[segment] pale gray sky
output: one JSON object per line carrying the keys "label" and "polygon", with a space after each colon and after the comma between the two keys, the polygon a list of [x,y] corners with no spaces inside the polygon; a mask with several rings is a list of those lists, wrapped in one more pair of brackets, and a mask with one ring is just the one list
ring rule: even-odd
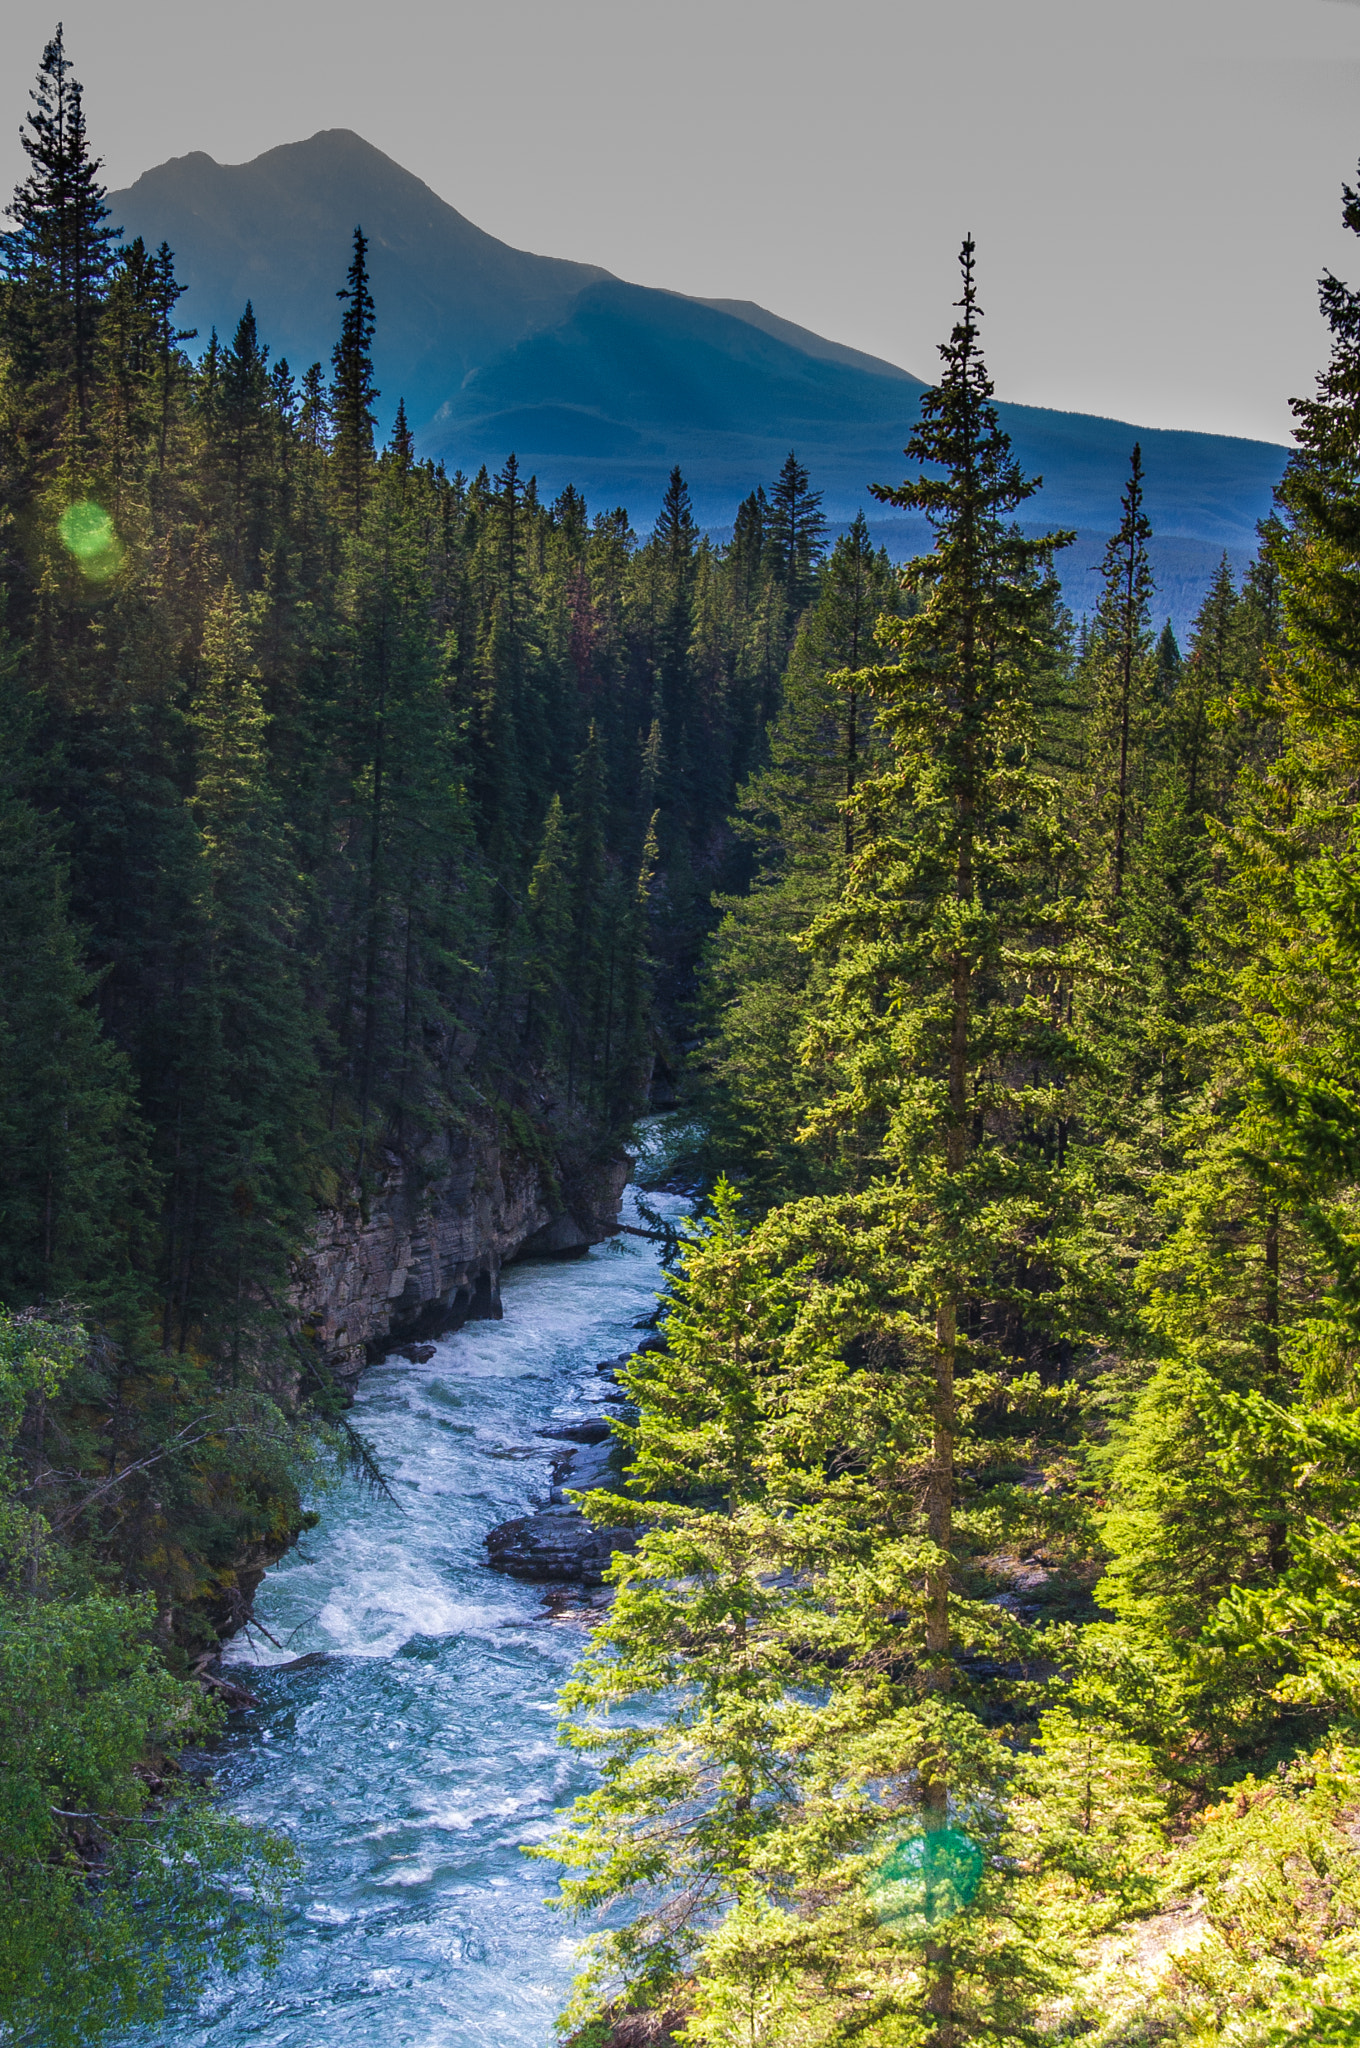
{"label": "pale gray sky", "polygon": [[355,128],[480,225],[519,247],[601,263],[629,280],[710,296],[747,297],[829,335],[933,376],[963,231],[977,235],[989,362],[1003,397],[1155,424],[1286,439],[1289,395],[1307,388],[1325,353],[1314,282],[1325,264],[1360,277],[1360,247],[1338,227],[1339,188],[1360,157],[1360,5],[1342,0],[768,0],[232,0],[7,0],[0,23],[0,182],[7,194],[23,167],[16,134],[42,45],[61,11],[97,146],[115,188],[166,157],[200,149],[231,163],[331,125]]}

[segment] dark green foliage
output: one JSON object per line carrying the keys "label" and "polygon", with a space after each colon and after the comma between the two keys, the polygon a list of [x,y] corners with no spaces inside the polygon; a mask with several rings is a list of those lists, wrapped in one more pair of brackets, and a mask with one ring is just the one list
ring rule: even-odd
{"label": "dark green foliage", "polygon": [[799,1142],[801,1129],[822,1089],[814,1071],[790,1058],[825,996],[825,970],[801,939],[842,887],[855,846],[855,820],[847,804],[864,775],[873,773],[882,753],[877,708],[863,673],[878,659],[877,627],[914,607],[883,552],[873,551],[862,514],[836,543],[789,659],[778,715],[769,729],[769,760],[750,777],[740,793],[739,827],[752,850],[755,872],[746,893],[722,898],[723,921],[715,936],[705,977],[709,1019],[708,1150],[716,1162],[740,1162],[748,1193],[769,1200],[827,1185],[827,1149]]}
{"label": "dark green foliage", "polygon": [[[759,756],[786,630],[763,534],[750,562],[702,542],[677,473],[652,538],[640,546],[621,507],[594,516],[573,490],[546,507],[515,459],[470,481],[417,459],[403,408],[379,453],[371,356],[376,318],[362,229],[354,235],[330,376],[273,362],[251,306],[194,361],[184,352],[172,252],[116,244],[61,34],[46,51],[1,295],[4,647],[0,678],[4,789],[0,834],[0,1123],[6,1147],[0,1297],[13,1307],[69,1300],[97,1325],[97,1338],[63,1398],[65,1537],[155,1600],[164,1642],[197,1648],[240,1610],[239,1581],[299,1527],[299,1468],[334,1405],[287,1333],[289,1269],[321,1202],[367,1201],[375,1171],[437,1153],[446,1132],[504,1119],[549,1171],[617,1144],[645,1101],[655,1051],[681,1025],[714,889],[741,859],[727,820],[736,786]],[[816,509],[799,471],[790,531],[810,562]],[[94,1474],[126,1472],[108,1513],[78,1507]]]}
{"label": "dark green foliage", "polygon": [[345,308],[340,337],[333,350],[330,401],[334,453],[340,500],[347,524],[356,532],[361,525],[375,445],[374,403],[380,394],[373,383],[371,347],[375,326],[375,309],[367,274],[367,242],[361,227],[354,228],[353,252],[345,286],[336,292]]}
{"label": "dark green foliage", "polygon": [[[73,2041],[154,2011],[178,1971],[190,1984],[207,1951],[243,1952],[218,1876],[236,1855],[266,1872],[273,1849],[221,1830],[184,1798],[139,1836],[127,1773],[175,1716],[190,1737],[178,1673],[243,1619],[258,1572],[306,1526],[301,1494],[311,1460],[366,1456],[289,1306],[290,1269],[323,1205],[364,1204],[395,1161],[422,1187],[454,1134],[499,1128],[550,1180],[617,1147],[645,1103],[659,1030],[673,1029],[734,843],[726,815],[760,747],[772,676],[748,657],[752,618],[771,589],[765,564],[740,600],[725,559],[701,542],[677,475],[653,539],[640,547],[622,508],[593,516],[575,491],[546,507],[515,459],[470,481],[417,458],[403,407],[379,452],[367,241],[356,228],[329,376],[272,361],[250,305],[192,361],[170,249],[117,244],[60,31],[45,53],[0,291],[0,594],[8,630],[0,656],[0,1305],[86,1319],[61,1373],[16,1395],[0,1510],[19,1610],[0,1609],[4,1685],[37,1748],[59,1740],[34,1703],[36,1660],[51,1658],[55,1716],[68,1694],[89,1700],[91,1743],[122,1713],[127,1739],[95,1780],[49,1790],[114,1822],[52,1827],[39,1790],[24,1840],[0,1828],[0,1883],[33,1897],[33,1926],[0,1954],[0,2026]],[[140,1956],[129,1952],[129,1886],[181,1927],[144,1920]],[[73,1975],[81,1943],[93,1961],[88,1995]]]}
{"label": "dark green foliage", "polygon": [[121,231],[110,226],[99,162],[89,152],[81,88],[73,74],[60,23],[45,50],[20,141],[31,165],[10,206],[13,229],[5,239],[5,271],[19,290],[6,295],[7,327],[48,422],[65,427],[71,407],[78,434],[88,429],[101,308]]}
{"label": "dark green foliage", "polygon": [[808,473],[792,449],[770,491],[763,515],[763,535],[769,570],[782,591],[792,620],[800,616],[814,589],[816,564],[821,559],[826,521],[821,511],[821,492],[812,490]]}
{"label": "dark green foliage", "polygon": [[76,1295],[108,1305],[125,1289],[150,1220],[155,1184],[148,1174],[134,1107],[130,1065],[103,1033],[95,1001],[99,978],[83,964],[80,936],[68,919],[66,878],[41,820],[28,806],[12,798],[0,798],[0,1148],[5,1164],[0,1183],[0,1296],[9,1301],[59,1301]]}

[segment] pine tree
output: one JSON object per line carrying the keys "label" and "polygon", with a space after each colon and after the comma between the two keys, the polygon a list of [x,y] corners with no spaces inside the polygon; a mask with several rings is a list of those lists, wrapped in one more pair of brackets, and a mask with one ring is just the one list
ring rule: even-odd
{"label": "pine tree", "polygon": [[766,535],[769,509],[764,490],[760,488],[745,498],[737,508],[729,554],[737,601],[743,608],[750,607],[757,594],[765,563]]}
{"label": "pine tree", "polygon": [[398,1096],[410,1093],[409,1063],[415,1039],[412,920],[419,905],[432,926],[427,937],[437,946],[447,943],[459,912],[448,888],[448,868],[463,852],[462,791],[453,761],[437,651],[428,629],[430,590],[417,510],[395,465],[377,471],[363,531],[348,544],[338,597],[344,628],[343,740],[348,768],[344,869],[355,940],[341,997],[341,1035],[358,1118],[361,1173],[383,1116],[382,1080],[398,1069]]}
{"label": "pine tree", "polygon": [[172,396],[176,383],[184,377],[185,364],[179,345],[196,337],[197,329],[180,330],[176,325],[175,307],[187,288],[179,283],[175,275],[173,256],[168,244],[162,241],[154,257],[154,280],[152,297],[158,370],[159,399],[157,452],[160,468],[165,466]]}
{"label": "pine tree", "polygon": [[571,865],[567,823],[560,797],[554,794],[548,809],[537,858],[530,877],[526,925],[528,942],[525,1041],[531,1057],[545,1060],[558,1053],[570,1032],[566,996],[573,967]]}
{"label": "pine tree", "polygon": [[408,425],[403,398],[398,400],[398,406],[387,450],[404,476],[414,463],[414,440]]}
{"label": "pine tree", "polygon": [[[808,1124],[849,1133],[878,1167],[864,1191],[777,1208],[748,1236],[724,1194],[709,1233],[691,1244],[663,1325],[667,1352],[640,1357],[628,1377],[640,1414],[628,1494],[591,1502],[597,1520],[636,1519],[650,1529],[618,1572],[619,1599],[567,1703],[591,1713],[637,1701],[625,1727],[587,1722],[572,1737],[603,1760],[604,1782],[557,1850],[583,1870],[566,1895],[586,1907],[640,1891],[637,1913],[600,1944],[600,1963],[622,1975],[624,1999],[658,2010],[683,1997],[697,2041],[727,2042],[740,2019],[776,2038],[843,2038],[851,2024],[938,2042],[1015,2039],[1029,1968],[991,1849],[1008,1758],[964,1683],[965,1657],[1024,1654],[999,1610],[964,1589],[1008,1459],[1042,1459],[1028,1402],[1062,1426],[1062,1363],[1080,1288],[1080,1194],[1060,1137],[1083,1051],[1066,1025],[1066,995],[1082,965],[1071,909],[1052,899],[1060,790],[1032,766],[1036,684],[1051,660],[1052,598],[1042,573],[1061,535],[1025,540],[1010,516],[1031,493],[999,428],[979,347],[972,242],[964,246],[962,311],[908,453],[940,474],[881,494],[934,520],[937,551],[910,567],[920,608],[883,630],[898,660],[854,673],[875,695],[885,755],[856,791],[857,851],[842,896],[813,929],[830,958],[828,996],[808,1035],[808,1056],[830,1063],[831,1097]],[[874,1878],[895,1835],[913,1846],[928,1892],[898,1926],[875,1907]],[[584,2010],[607,1996],[607,1981],[586,1980]],[[953,1911],[936,1915],[954,1858]],[[1018,1523],[1045,1508],[1012,1496]]]}
{"label": "pine tree", "polygon": [[176,1119],[165,1264],[164,1341],[184,1350],[192,1333],[216,1325],[235,1370],[248,1327],[266,1312],[266,1289],[280,1287],[288,1255],[307,1214],[309,1139],[316,1137],[316,1063],[291,937],[297,911],[285,829],[267,774],[267,718],[260,696],[255,639],[259,609],[247,613],[228,584],[210,614],[204,634],[202,687],[192,715],[198,751],[192,809],[199,839],[195,940],[179,1023]]}
{"label": "pine tree", "polygon": [[678,867],[687,863],[689,826],[693,813],[699,737],[691,667],[698,531],[692,512],[688,488],[678,466],[672,470],[652,539],[661,585],[656,654],[656,686],[662,737],[669,773],[662,806],[671,844],[665,847],[669,865]]}
{"label": "pine tree", "polygon": [[367,499],[375,448],[374,405],[380,394],[374,385],[371,353],[376,317],[367,271],[367,237],[356,225],[346,285],[336,293],[345,308],[340,337],[333,350],[329,408],[342,516],[351,531],[359,531]]}
{"label": "pine tree", "polygon": [[1181,652],[1169,617],[1157,641],[1155,699],[1159,707],[1167,705],[1174,698],[1182,667]]}
{"label": "pine tree", "polygon": [[576,767],[572,788],[570,826],[571,858],[572,962],[568,984],[571,998],[571,1055],[569,1098],[577,1093],[585,1103],[593,1104],[607,1075],[610,1025],[617,965],[614,955],[614,936],[606,895],[605,795],[601,751],[596,726],[592,723]]}
{"label": "pine tree", "polygon": [[[1010,516],[1038,488],[1021,475],[998,423],[979,346],[973,242],[963,244],[961,317],[942,352],[944,376],[925,397],[907,455],[945,473],[874,494],[933,522],[937,549],[906,572],[920,593],[920,610],[892,630],[900,662],[870,673],[892,759],[861,791],[855,807],[865,836],[842,900],[813,931],[840,954],[823,1020],[813,1025],[809,1053],[835,1062],[839,1085],[810,1128],[847,1124],[877,1138],[888,1174],[882,1194],[912,1247],[895,1279],[901,1297],[912,1302],[908,1349],[932,1420],[924,1524],[934,1556],[913,1599],[923,1616],[923,1682],[943,1698],[954,1686],[958,1650],[952,1608],[959,1460],[958,1374],[1018,1375],[1058,1337],[1045,1307],[1073,1198],[1064,1176],[1063,1103],[1081,1054],[1060,1021],[1079,959],[1064,928],[1071,916],[1052,894],[1052,862],[1059,837],[1056,786],[1029,765],[1036,732],[1035,672],[1045,664],[1048,605],[1041,576],[1065,535],[1023,539]],[[946,1943],[935,1954],[927,2006],[942,2044],[953,2040],[954,1967]],[[951,1770],[942,1756],[926,1772],[921,1796],[927,1832],[945,1827]],[[1022,1250],[1011,1233],[1017,1203],[1036,1220]]]}
{"label": "pine tree", "polygon": [[260,344],[252,305],[248,301],[229,348],[222,354],[216,404],[212,416],[222,473],[222,497],[217,518],[227,558],[236,576],[247,581],[247,566],[257,564],[268,541],[275,451],[267,347]]}
{"label": "pine tree", "polygon": [[100,310],[121,230],[110,227],[104,186],[98,181],[102,161],[90,155],[83,108],[83,93],[66,54],[62,26],[46,46],[21,139],[31,170],[16,190],[8,213],[15,224],[5,246],[7,274],[24,289],[10,300],[20,317],[23,358],[29,376],[45,379],[52,393],[48,403],[60,414],[70,396],[82,434],[88,431]]}
{"label": "pine tree", "polygon": [[816,566],[822,555],[826,521],[821,509],[822,493],[811,489],[809,474],[792,449],[771,487],[763,523],[765,547],[772,574],[783,593],[791,624],[796,622],[814,590]]}
{"label": "pine tree", "polygon": [[1146,548],[1152,530],[1143,507],[1143,472],[1140,446],[1136,443],[1131,455],[1129,480],[1121,499],[1121,523],[1107,545],[1102,567],[1104,587],[1085,664],[1090,677],[1093,700],[1090,721],[1091,740],[1086,773],[1097,806],[1092,829],[1098,841],[1109,840],[1108,895],[1116,907],[1123,895],[1136,824],[1135,805],[1151,700],[1149,603],[1154,585]]}

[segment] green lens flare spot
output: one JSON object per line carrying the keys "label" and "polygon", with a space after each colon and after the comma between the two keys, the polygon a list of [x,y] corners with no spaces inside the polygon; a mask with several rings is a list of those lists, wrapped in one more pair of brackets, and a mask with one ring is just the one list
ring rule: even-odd
{"label": "green lens flare spot", "polygon": [[111,560],[114,566],[121,554],[112,519],[104,509],[92,501],[80,501],[68,507],[59,520],[59,531],[64,544],[83,566],[95,570]]}
{"label": "green lens flare spot", "polygon": [[957,1829],[947,1828],[905,1838],[891,1849],[869,1881],[869,1890],[879,1922],[908,1932],[914,1927],[932,1926],[955,1915],[973,1900],[984,1870],[984,1857],[977,1845]]}
{"label": "green lens flare spot", "polygon": [[110,515],[94,501],[76,501],[59,518],[58,528],[62,541],[76,560],[87,582],[98,583],[107,582],[116,575],[124,559],[124,551]]}

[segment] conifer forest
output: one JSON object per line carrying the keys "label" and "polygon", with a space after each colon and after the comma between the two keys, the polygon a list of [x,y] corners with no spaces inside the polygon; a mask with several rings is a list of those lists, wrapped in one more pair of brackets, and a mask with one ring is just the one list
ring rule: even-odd
{"label": "conifer forest", "polygon": [[227,1810],[211,1776],[234,1696],[214,1658],[329,1487],[388,1483],[317,1331],[294,1305],[296,1265],[324,1214],[365,1224],[386,1182],[472,1142],[567,1192],[627,1149],[649,1112],[679,1117],[691,1214],[670,1249],[656,1332],[621,1370],[618,1475],[581,1496],[593,1524],[631,1532],[561,1702],[561,1735],[593,1785],[532,1850],[581,1950],[560,2036],[576,2048],[833,2048],[1349,2044],[1360,2031],[1360,290],[1323,278],[1330,349],[1249,573],[1219,572],[1182,647],[1159,612],[1136,445],[1093,617],[1064,609],[1039,484],[1012,459],[984,359],[985,254],[965,240],[936,381],[903,429],[906,481],[865,488],[933,529],[931,551],[895,565],[859,519],[834,532],[798,453],[740,505],[729,540],[699,530],[679,468],[659,509],[545,499],[514,457],[471,476],[419,459],[398,395],[375,390],[376,304],[362,225],[337,266],[334,355],[310,366],[277,359],[248,304],[231,335],[184,330],[173,250],[121,239],[61,31],[41,56],[0,288],[0,2043],[68,2048],[159,2033],[213,1975],[275,1964],[301,1859],[288,1836]]}

